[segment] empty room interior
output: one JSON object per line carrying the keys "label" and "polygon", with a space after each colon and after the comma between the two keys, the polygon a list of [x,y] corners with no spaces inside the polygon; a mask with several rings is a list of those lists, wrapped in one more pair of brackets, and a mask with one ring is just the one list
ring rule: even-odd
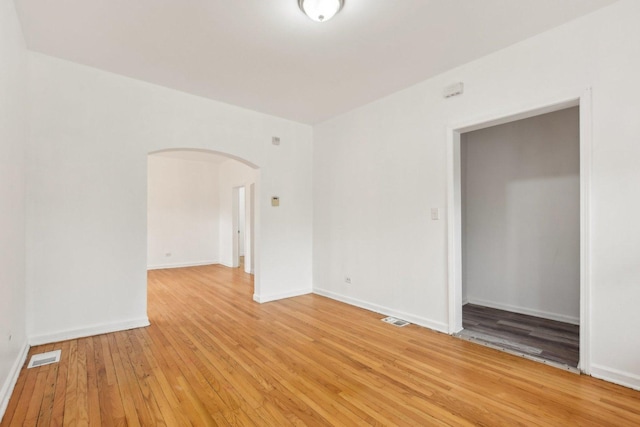
{"label": "empty room interior", "polygon": [[462,270],[463,331],[460,336],[569,368],[578,368],[579,356],[580,292],[580,166],[579,107],[573,107],[462,134],[461,142]]}
{"label": "empty room interior", "polygon": [[640,196],[640,86],[640,2],[633,0],[523,0],[443,1],[325,0],[134,2],[0,0],[0,426],[95,425],[541,425],[640,425],[640,340],[634,330],[640,322]]}

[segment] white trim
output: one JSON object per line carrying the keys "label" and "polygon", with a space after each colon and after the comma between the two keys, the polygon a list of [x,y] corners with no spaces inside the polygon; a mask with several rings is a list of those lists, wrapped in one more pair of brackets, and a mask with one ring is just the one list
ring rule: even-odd
{"label": "white trim", "polygon": [[8,406],[9,401],[18,379],[22,366],[24,366],[28,353],[30,347],[26,341],[25,341],[12,366],[5,381],[0,390],[0,420],[1,422]]}
{"label": "white trim", "polygon": [[166,264],[162,264],[147,266],[147,270],[167,269],[176,268],[180,268],[200,266],[208,265],[219,264],[219,260],[204,260],[206,261],[186,262]]}
{"label": "white trim", "polygon": [[528,308],[507,304],[498,303],[475,298],[472,296],[468,298],[468,303],[501,310],[547,319],[578,325],[580,324],[580,317],[572,316],[554,313]]}
{"label": "white trim", "polygon": [[447,214],[448,256],[448,298],[449,302],[448,313],[448,334],[456,334],[462,330],[462,265],[461,204],[460,161],[460,132],[453,128],[447,128]]}
{"label": "white trim", "polygon": [[232,252],[231,267],[236,268],[240,266],[239,261],[240,256],[239,251],[240,242],[239,235],[239,222],[240,200],[240,189],[245,188],[245,204],[246,202],[246,188],[245,184],[240,184],[240,185],[232,187],[232,200],[231,204],[232,210],[231,232],[232,238]]}
{"label": "white trim", "polygon": [[579,369],[586,374],[591,373],[590,318],[591,313],[590,222],[590,200],[592,133],[592,89],[588,88],[562,94],[556,98],[534,103],[511,107],[498,112],[447,126],[446,130],[447,176],[448,291],[449,300],[448,304],[449,316],[448,333],[454,334],[462,330],[462,282],[461,252],[462,246],[461,229],[460,150],[460,134],[467,132],[535,116],[575,106],[580,106],[580,196],[581,200],[580,215],[580,261],[581,265],[580,294],[580,358]]}
{"label": "white trim", "polygon": [[390,316],[411,322],[411,323],[440,332],[447,333],[448,331],[448,326],[445,322],[440,322],[396,310],[343,295],[331,291],[315,288],[314,287],[313,293],[351,305],[381,314],[386,316]]}
{"label": "white trim", "polygon": [[624,372],[611,368],[605,367],[595,364],[591,365],[591,375],[596,378],[627,387],[640,391],[640,376],[633,374]]}
{"label": "white trim", "polygon": [[46,334],[37,335],[29,337],[29,343],[31,346],[47,344],[73,339],[81,338],[108,333],[122,331],[141,327],[145,327],[150,325],[148,318],[133,319],[119,322],[106,323],[93,325],[77,329],[54,332]]}
{"label": "white trim", "polygon": [[252,299],[256,302],[261,303],[265,303],[278,300],[304,295],[312,293],[312,288],[301,288],[303,289],[298,289],[283,293],[267,295],[262,295],[254,294]]}
{"label": "white trim", "polygon": [[591,374],[591,347],[590,343],[591,319],[591,257],[590,216],[591,208],[590,204],[592,163],[592,142],[593,138],[592,131],[592,88],[587,88],[581,96],[579,101],[580,111],[580,231],[580,261],[581,265],[580,278],[580,356],[579,367],[585,374]]}
{"label": "white trim", "polygon": [[447,129],[462,133],[483,129],[533,117],[573,107],[580,105],[583,96],[590,92],[590,88],[586,88],[581,94],[579,91],[572,91],[556,98],[508,107],[493,113],[481,115],[475,118],[455,122],[450,124]]}

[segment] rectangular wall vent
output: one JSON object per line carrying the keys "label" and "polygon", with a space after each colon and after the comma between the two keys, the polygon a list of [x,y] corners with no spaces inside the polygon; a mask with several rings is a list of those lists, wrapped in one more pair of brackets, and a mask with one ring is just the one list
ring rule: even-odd
{"label": "rectangular wall vent", "polygon": [[393,325],[399,327],[403,327],[410,324],[409,322],[399,319],[392,317],[388,317],[381,319],[382,321]]}
{"label": "rectangular wall vent", "polygon": [[56,350],[49,352],[33,355],[31,358],[27,368],[32,368],[60,362],[61,350]]}

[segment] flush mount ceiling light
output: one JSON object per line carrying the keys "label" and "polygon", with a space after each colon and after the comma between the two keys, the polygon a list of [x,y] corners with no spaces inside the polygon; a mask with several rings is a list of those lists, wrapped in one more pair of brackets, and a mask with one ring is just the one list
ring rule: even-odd
{"label": "flush mount ceiling light", "polygon": [[344,0],[298,0],[300,9],[311,19],[318,22],[324,22],[330,19],[340,11],[344,4]]}

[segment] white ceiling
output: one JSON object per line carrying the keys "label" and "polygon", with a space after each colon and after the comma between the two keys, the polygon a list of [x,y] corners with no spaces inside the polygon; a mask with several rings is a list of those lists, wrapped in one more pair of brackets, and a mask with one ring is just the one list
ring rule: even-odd
{"label": "white ceiling", "polygon": [[313,22],[301,13],[295,0],[15,0],[28,44],[31,50],[198,95],[305,123],[317,123],[539,33],[614,2],[616,0],[346,0],[344,8],[333,20],[323,23]]}

